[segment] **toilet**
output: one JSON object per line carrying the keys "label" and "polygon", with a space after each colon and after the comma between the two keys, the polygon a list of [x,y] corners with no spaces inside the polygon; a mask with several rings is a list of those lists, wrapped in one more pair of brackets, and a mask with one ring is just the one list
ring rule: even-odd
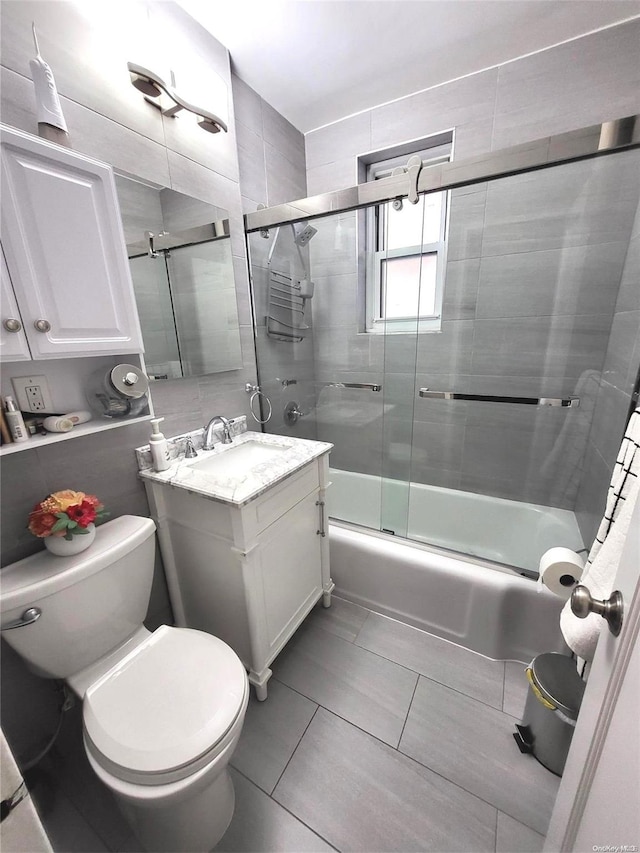
{"label": "toilet", "polygon": [[[152,633],[143,626],[152,586],[155,549],[155,524],[149,519],[125,515],[98,527],[92,547],[76,556],[58,557],[44,551],[2,569],[0,616],[3,636],[38,676],[64,679],[83,701],[83,737],[87,757],[96,774],[112,791],[137,837],[147,851],[209,851],[218,843],[230,823],[234,808],[234,790],[227,766],[240,737],[249,695],[248,679],[242,663],[230,647],[213,635],[191,629],[162,626]],[[11,627],[34,616],[24,612],[36,607],[42,614],[26,625]]]}

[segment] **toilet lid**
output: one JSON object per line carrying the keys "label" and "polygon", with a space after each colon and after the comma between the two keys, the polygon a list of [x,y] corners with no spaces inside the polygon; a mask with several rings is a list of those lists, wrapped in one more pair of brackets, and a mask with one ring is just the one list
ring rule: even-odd
{"label": "toilet lid", "polygon": [[85,731],[93,745],[109,762],[136,774],[162,774],[193,762],[208,752],[223,738],[235,721],[243,704],[246,688],[246,675],[243,665],[232,649],[219,639],[201,631],[161,626],[147,640],[86,690],[83,706]]}

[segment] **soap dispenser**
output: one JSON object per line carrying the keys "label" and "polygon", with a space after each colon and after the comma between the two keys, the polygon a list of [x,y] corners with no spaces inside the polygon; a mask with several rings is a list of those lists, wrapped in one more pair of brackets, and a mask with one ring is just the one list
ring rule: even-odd
{"label": "soap dispenser", "polygon": [[149,440],[151,453],[155,469],[158,472],[166,470],[170,467],[170,463],[167,440],[160,431],[159,425],[165,418],[155,418],[150,421],[152,427],[152,431]]}

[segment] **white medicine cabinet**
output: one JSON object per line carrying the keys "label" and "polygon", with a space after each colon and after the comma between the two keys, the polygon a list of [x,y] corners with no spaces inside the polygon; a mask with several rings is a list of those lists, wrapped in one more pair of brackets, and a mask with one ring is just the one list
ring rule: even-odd
{"label": "white medicine cabinet", "polygon": [[[55,411],[69,411],[67,400],[83,403],[75,408],[87,408],[82,387],[69,387],[82,382],[101,361],[95,357],[111,356],[113,365],[126,361],[144,369],[142,338],[123,233],[113,173],[110,165],[4,125],[0,125],[1,177],[2,298],[0,324],[0,357],[3,363],[2,395],[11,394],[10,376],[38,375],[52,378],[49,383],[67,389],[59,398],[53,393]],[[97,418],[69,433],[34,437],[20,445],[4,444],[1,453],[13,452],[148,418],[149,414],[121,421]]]}
{"label": "white medicine cabinet", "polygon": [[[108,165],[18,131],[3,127],[1,133],[2,171],[2,246],[21,318],[16,318],[23,328],[33,360],[112,353],[142,352],[142,341],[124,241],[112,169]],[[3,334],[20,334],[7,329],[7,318],[3,317]]]}

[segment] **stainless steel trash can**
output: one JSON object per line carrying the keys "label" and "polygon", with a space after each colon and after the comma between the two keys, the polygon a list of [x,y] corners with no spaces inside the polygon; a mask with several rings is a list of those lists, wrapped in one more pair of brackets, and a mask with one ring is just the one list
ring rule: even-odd
{"label": "stainless steel trash can", "polygon": [[530,683],[522,723],[516,726],[514,737],[521,751],[533,754],[540,763],[555,774],[562,776],[585,687],[585,683],[577,673],[575,660],[559,653],[545,653],[536,657],[526,671]]}

